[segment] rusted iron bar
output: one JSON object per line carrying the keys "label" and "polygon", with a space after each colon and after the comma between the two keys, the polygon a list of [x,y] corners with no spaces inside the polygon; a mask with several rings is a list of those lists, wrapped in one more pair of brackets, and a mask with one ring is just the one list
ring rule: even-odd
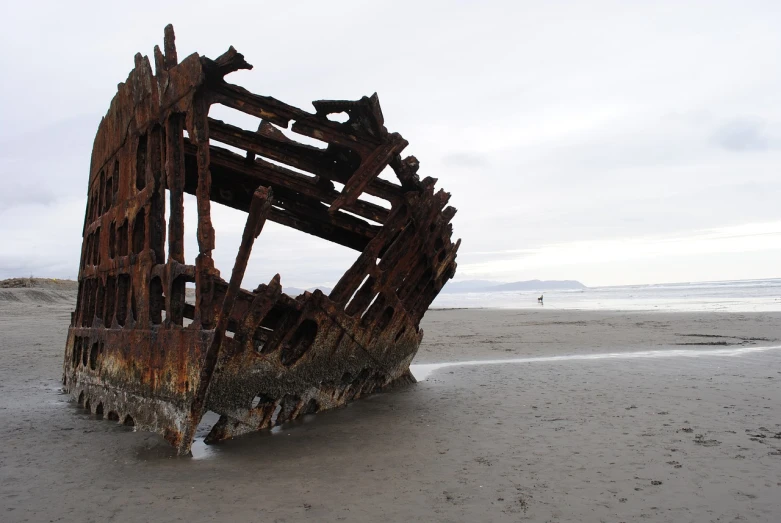
{"label": "rusted iron bar", "polygon": [[[292,190],[303,195],[329,203],[334,202],[341,194],[335,190],[332,183],[323,183],[331,178],[317,177],[308,177],[299,173],[259,159],[249,162],[244,158],[230,151],[216,147],[211,147],[210,151],[211,163],[216,166],[255,178],[260,182],[289,192]],[[361,200],[357,200],[343,206],[345,210],[372,221],[383,223],[387,217],[389,210],[375,204]],[[187,154],[192,156],[196,154],[194,148],[186,147]]]}
{"label": "rusted iron bar", "polygon": [[[194,54],[179,60],[172,26],[165,28],[163,49],[154,48],[154,74],[148,58],[137,54],[134,68],[119,89],[97,131],[91,160],[79,274],[78,298],[66,344],[63,372],[64,389],[93,413],[163,435],[182,454],[188,454],[198,424],[207,410],[221,416],[206,438],[208,444],[285,423],[297,417],[342,405],[364,395],[402,383],[415,382],[408,370],[424,335],[419,323],[433,299],[455,272],[458,243],[451,242],[454,208],[448,206],[449,194],[434,190],[435,179],[419,179],[417,158],[400,156],[407,143],[399,134],[387,131],[377,94],[357,100],[315,101],[314,114],[225,82],[224,77],[234,71],[253,68],[234,47],[214,60]],[[328,296],[318,291],[293,298],[282,293],[280,275],[251,291],[240,288],[253,244],[267,219],[361,252]],[[211,216],[211,201],[249,213],[230,281],[223,280],[212,259],[215,237]],[[213,104],[221,104],[262,119],[258,129],[248,130],[208,116]],[[198,250],[186,253],[184,244],[184,193],[196,195]],[[281,129],[322,142],[322,147],[307,145],[283,133]],[[383,180],[378,175],[390,166],[398,181]],[[390,208],[368,201],[364,194],[384,199]],[[334,113],[346,113],[346,122],[330,120]],[[195,299],[188,301],[188,284],[195,286]]]}
{"label": "rusted iron bar", "polygon": [[206,352],[201,372],[200,384],[192,403],[190,416],[193,421],[190,426],[195,427],[202,417],[204,405],[223,344],[224,337],[249,260],[254,241],[260,234],[267,218],[273,200],[271,190],[260,186],[254,193],[236,260],[228,287],[223,299],[211,343]]}

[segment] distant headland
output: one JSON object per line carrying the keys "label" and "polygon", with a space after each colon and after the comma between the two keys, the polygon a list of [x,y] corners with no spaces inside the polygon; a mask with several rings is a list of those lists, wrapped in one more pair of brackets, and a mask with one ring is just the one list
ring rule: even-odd
{"label": "distant headland", "polygon": [[491,292],[514,291],[538,291],[561,290],[577,290],[586,289],[587,287],[578,281],[572,280],[536,280],[519,281],[515,282],[502,282],[483,280],[467,280],[447,283],[441,292],[446,293]]}

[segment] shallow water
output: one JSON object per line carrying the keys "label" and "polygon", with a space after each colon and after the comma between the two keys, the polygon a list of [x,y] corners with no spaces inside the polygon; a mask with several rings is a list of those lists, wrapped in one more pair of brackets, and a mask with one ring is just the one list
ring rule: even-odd
{"label": "shallow water", "polygon": [[531,363],[549,363],[582,360],[627,359],[650,358],[671,358],[684,357],[691,358],[712,356],[727,357],[736,357],[758,352],[762,352],[781,349],[781,345],[760,347],[748,347],[717,349],[678,349],[629,352],[622,352],[570,355],[550,356],[508,359],[484,360],[476,360],[460,362],[448,362],[444,363],[411,365],[411,370],[415,378],[419,381],[424,381],[435,371],[447,367],[485,365],[497,365]]}
{"label": "shallow water", "polygon": [[[481,293],[447,293],[447,289],[435,299],[433,308],[475,308],[480,307],[522,309],[531,308],[554,309],[674,311],[753,312],[781,311],[781,279],[731,281],[602,287],[573,290],[485,292]],[[537,301],[540,294],[544,294],[544,304],[540,305]]]}

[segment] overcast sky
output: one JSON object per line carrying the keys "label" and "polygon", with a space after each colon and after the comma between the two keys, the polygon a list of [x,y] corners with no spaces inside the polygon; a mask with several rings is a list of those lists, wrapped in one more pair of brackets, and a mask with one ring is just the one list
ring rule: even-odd
{"label": "overcast sky", "polygon": [[[193,52],[215,58],[233,44],[256,68],[230,75],[230,81],[311,111],[315,99],[355,99],[378,91],[388,129],[399,132],[411,143],[405,153],[418,156],[421,175],[437,177],[459,211],[454,221],[455,237],[462,237],[457,278],[511,281],[531,279],[577,279],[589,286],[730,279],[781,277],[781,1],[708,1],[304,2],[135,2],[15,2],[3,8],[0,99],[0,277],[29,276],[77,277],[92,140],[119,82],[126,80],[136,51],[151,57],[167,23],[174,23],[180,59]],[[244,287],[253,287],[280,272],[285,285],[333,284],[358,253],[271,223],[256,243]],[[246,215],[216,205],[217,265],[228,279]],[[188,200],[187,257],[196,253],[192,202]]]}

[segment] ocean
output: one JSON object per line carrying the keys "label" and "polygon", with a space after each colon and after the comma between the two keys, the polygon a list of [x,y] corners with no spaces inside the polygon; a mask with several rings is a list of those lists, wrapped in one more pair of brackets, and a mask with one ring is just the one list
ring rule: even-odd
{"label": "ocean", "polygon": [[[743,280],[601,287],[596,287],[580,290],[520,291],[459,293],[441,293],[433,303],[432,308],[498,308],[527,309],[531,308],[550,309],[617,310],[758,312],[781,311],[781,279]],[[544,304],[538,304],[537,298],[544,294]]]}

